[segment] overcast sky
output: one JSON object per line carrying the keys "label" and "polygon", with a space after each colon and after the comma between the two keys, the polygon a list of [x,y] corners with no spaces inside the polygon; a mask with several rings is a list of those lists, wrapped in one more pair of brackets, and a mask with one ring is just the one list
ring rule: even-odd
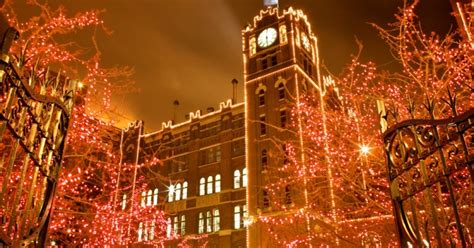
{"label": "overcast sky", "polygon": [[[66,5],[69,13],[93,8],[106,10],[102,17],[107,27],[115,32],[111,35],[100,34],[98,41],[102,49],[104,65],[128,65],[135,68],[134,80],[141,92],[115,98],[114,102],[130,120],[139,119],[144,120],[147,133],[161,128],[161,122],[173,119],[173,100],[179,100],[178,121],[183,121],[185,114],[198,109],[205,110],[208,106],[217,107],[220,102],[232,97],[231,79],[236,78],[239,82],[238,100],[243,101],[243,75],[241,29],[250,22],[263,6],[263,0],[71,0],[56,1]],[[300,8],[308,15],[314,33],[318,36],[322,61],[333,73],[338,74],[350,60],[350,55],[357,52],[355,36],[364,43],[364,58],[369,58],[387,69],[394,64],[388,50],[375,31],[368,23],[373,22],[384,26],[389,22],[394,21],[394,14],[403,1],[399,0],[280,0],[280,7],[293,6]],[[426,31],[446,32],[456,21],[450,16],[451,8],[448,0],[422,0],[418,10]]]}

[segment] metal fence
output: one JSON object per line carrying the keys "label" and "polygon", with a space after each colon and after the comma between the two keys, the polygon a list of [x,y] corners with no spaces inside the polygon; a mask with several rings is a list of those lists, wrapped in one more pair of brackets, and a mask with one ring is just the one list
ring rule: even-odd
{"label": "metal fence", "polygon": [[[474,160],[474,108],[466,109],[462,114],[458,114],[455,97],[449,92],[449,99],[444,102],[449,114],[444,111],[444,118],[438,119],[435,115],[435,105],[433,100],[428,99],[423,110],[415,109],[413,102],[408,105],[409,120],[399,122],[395,110],[386,111],[383,103],[378,102],[379,112],[381,116],[381,122],[386,160],[392,200],[398,233],[402,247],[473,247],[472,235],[474,224],[473,168]],[[415,115],[420,115],[420,111],[424,111],[423,115],[429,117],[425,119],[416,119]]]}
{"label": "metal fence", "polygon": [[0,88],[0,179],[1,186],[0,199],[0,246],[44,246],[59,172],[63,155],[65,141],[74,99],[75,84],[59,75],[43,70],[19,68],[19,61],[10,61],[9,55],[2,53],[0,59],[0,73],[1,77]]}

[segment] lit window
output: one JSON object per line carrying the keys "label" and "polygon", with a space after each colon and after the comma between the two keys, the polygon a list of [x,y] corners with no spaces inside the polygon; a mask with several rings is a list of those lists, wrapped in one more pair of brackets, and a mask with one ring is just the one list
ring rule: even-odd
{"label": "lit window", "polygon": [[169,218],[168,217],[167,224],[166,233],[166,237],[169,238],[171,237],[172,231],[171,219]]}
{"label": "lit window", "polygon": [[206,214],[206,232],[212,232],[212,220],[211,211],[207,211]]}
{"label": "lit window", "polygon": [[260,135],[266,135],[266,120],[265,115],[261,115],[263,116],[260,116]]}
{"label": "lit window", "polygon": [[207,194],[212,194],[213,192],[213,177],[211,176],[210,175],[207,179]]}
{"label": "lit window", "polygon": [[179,223],[178,220],[178,216],[175,216],[173,219],[173,234],[176,235],[178,234]]}
{"label": "lit window", "polygon": [[220,216],[219,209],[214,209],[213,216],[213,224],[214,230],[215,232],[220,230]]}
{"label": "lit window", "polygon": [[241,175],[239,170],[235,170],[234,173],[234,189],[240,188],[240,179]]}
{"label": "lit window", "polygon": [[256,39],[255,37],[251,37],[249,41],[249,50],[250,56],[252,56],[256,54]]}
{"label": "lit window", "polygon": [[154,238],[155,225],[155,221],[153,219],[149,233],[149,240],[153,240]]}
{"label": "lit window", "polygon": [[285,85],[282,83],[281,82],[278,86],[278,95],[280,100],[285,98]]}
{"label": "lit window", "polygon": [[234,229],[240,229],[241,225],[240,207],[241,206],[234,206]]}
{"label": "lit window", "polygon": [[159,191],[158,188],[155,188],[154,190],[153,201],[153,205],[157,205],[158,203],[158,195]]}
{"label": "lit window", "polygon": [[281,110],[280,113],[280,126],[282,127],[286,127],[287,118],[286,114],[286,110]]}
{"label": "lit window", "polygon": [[242,171],[242,187],[247,187],[247,168],[244,168]]}
{"label": "lit window", "polygon": [[268,166],[268,161],[267,152],[264,148],[264,150],[262,150],[261,154],[261,158],[262,170],[266,170]]}
{"label": "lit window", "polygon": [[144,207],[146,206],[146,193],[145,191],[141,193],[141,206]]}
{"label": "lit window", "polygon": [[188,184],[186,180],[183,184],[182,189],[182,199],[187,199],[188,188]]}
{"label": "lit window", "polygon": [[122,210],[125,210],[126,206],[127,195],[125,194],[123,195],[122,204]]}
{"label": "lit window", "polygon": [[221,191],[221,178],[220,174],[217,174],[215,177],[215,192],[217,193]]}
{"label": "lit window", "polygon": [[244,218],[248,218],[248,216],[247,205],[245,205],[247,204],[243,205],[243,216]]}
{"label": "lit window", "polygon": [[139,242],[142,241],[143,225],[143,224],[141,221],[139,224],[137,235],[138,233],[138,240]]}
{"label": "lit window", "polygon": [[258,102],[259,106],[264,106],[265,104],[265,92],[262,88],[258,93]]}
{"label": "lit window", "polygon": [[181,227],[181,236],[184,236],[185,235],[186,219],[185,215],[182,215],[181,218],[180,229]]}
{"label": "lit window", "polygon": [[146,221],[144,224],[144,228],[143,237],[144,241],[147,241],[148,239],[148,224]]}
{"label": "lit window", "polygon": [[173,202],[174,198],[174,194],[175,188],[174,190],[174,185],[170,185],[169,187],[168,200],[169,202]]}
{"label": "lit window", "polygon": [[279,28],[279,34],[280,40],[280,44],[286,44],[288,40],[287,37],[287,32],[286,27],[285,25],[281,25]]}
{"label": "lit window", "polygon": [[178,201],[181,199],[181,185],[179,182],[176,186],[175,195],[175,200]]}
{"label": "lit window", "polygon": [[199,214],[198,233],[200,234],[204,233],[204,217],[203,212],[200,212]]}
{"label": "lit window", "polygon": [[205,195],[205,183],[206,185],[205,179],[203,176],[200,180],[199,193],[200,196]]}
{"label": "lit window", "polygon": [[153,205],[152,204],[153,191],[150,189],[148,192],[147,197],[147,201],[146,205],[149,206]]}

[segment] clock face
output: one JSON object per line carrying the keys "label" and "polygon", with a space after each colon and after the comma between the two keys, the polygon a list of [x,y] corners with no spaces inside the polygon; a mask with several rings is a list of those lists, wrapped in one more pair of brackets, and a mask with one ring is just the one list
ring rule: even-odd
{"label": "clock face", "polygon": [[276,29],[270,27],[262,31],[258,36],[258,41],[257,39],[258,45],[259,47],[264,48],[269,46],[273,44],[275,41],[277,37],[277,33]]}
{"label": "clock face", "polygon": [[311,51],[311,46],[308,38],[306,34],[304,33],[302,33],[301,36],[302,43],[304,48],[309,52]]}

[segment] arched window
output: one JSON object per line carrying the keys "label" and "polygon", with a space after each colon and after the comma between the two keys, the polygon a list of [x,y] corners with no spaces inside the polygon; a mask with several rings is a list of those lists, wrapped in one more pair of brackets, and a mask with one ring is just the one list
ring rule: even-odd
{"label": "arched window", "polygon": [[127,196],[126,194],[123,195],[122,204],[122,210],[125,210],[126,206]]}
{"label": "arched window", "polygon": [[172,233],[172,229],[171,220],[169,217],[167,220],[166,236],[168,238],[170,238]]}
{"label": "arched window", "polygon": [[220,174],[217,174],[215,177],[215,192],[217,193],[221,191],[221,178]]}
{"label": "arched window", "polygon": [[186,223],[186,219],[185,215],[182,215],[181,218],[180,229],[181,227],[181,236],[184,236],[185,235]]}
{"label": "arched window", "polygon": [[240,188],[240,180],[241,174],[239,170],[235,170],[234,173],[234,189]]}
{"label": "arched window", "polygon": [[138,240],[139,242],[142,241],[143,228],[143,224],[141,221],[139,224],[137,235],[138,233]]}
{"label": "arched window", "polygon": [[266,90],[262,89],[258,92],[258,106],[264,106],[265,104],[265,91]]}
{"label": "arched window", "polygon": [[198,233],[200,234],[204,233],[204,216],[203,212],[200,212],[199,215],[198,229]]}
{"label": "arched window", "polygon": [[183,181],[182,195],[182,199],[187,199],[188,189],[188,184],[186,180],[184,183]]}
{"label": "arched window", "polygon": [[242,187],[247,187],[247,168],[244,168],[242,171]]}
{"label": "arched window", "polygon": [[240,206],[234,206],[234,228],[236,229],[240,229],[241,224],[240,211]]}
{"label": "arched window", "polygon": [[154,238],[155,226],[155,222],[153,219],[149,233],[149,240],[153,240]]}
{"label": "arched window", "polygon": [[220,216],[219,209],[214,209],[213,216],[213,224],[214,232],[219,231],[220,229]]}
{"label": "arched window", "polygon": [[212,232],[212,218],[211,211],[207,211],[206,214],[206,232]]}
{"label": "arched window", "polygon": [[147,241],[148,239],[148,224],[146,221],[144,224],[144,228],[143,237],[144,241]]}
{"label": "arched window", "polygon": [[175,189],[174,185],[170,185],[169,188],[168,198],[168,202],[173,202],[174,198],[174,193]]}
{"label": "arched window", "polygon": [[177,235],[178,233],[179,223],[178,216],[175,216],[173,219],[173,235]]}
{"label": "arched window", "polygon": [[153,201],[153,205],[157,205],[158,203],[158,196],[159,192],[158,188],[155,188],[154,190]]}
{"label": "arched window", "polygon": [[146,191],[143,191],[141,194],[141,206],[144,207],[146,206]]}
{"label": "arched window", "polygon": [[153,205],[152,204],[153,191],[150,189],[148,192],[147,197],[147,201],[146,205],[149,206]]}
{"label": "arched window", "polygon": [[203,176],[200,180],[199,190],[199,194],[200,196],[205,195],[205,179]]}
{"label": "arched window", "polygon": [[280,100],[285,99],[285,87],[284,83],[280,83],[278,86],[278,95]]}
{"label": "arched window", "polygon": [[268,164],[267,150],[265,148],[263,151],[262,149],[261,156],[261,160],[262,170],[267,170]]}
{"label": "arched window", "polygon": [[210,175],[207,179],[207,194],[212,194],[213,192],[213,177],[211,176]]}
{"label": "arched window", "polygon": [[179,182],[176,186],[175,195],[175,200],[177,201],[181,200],[181,185]]}

